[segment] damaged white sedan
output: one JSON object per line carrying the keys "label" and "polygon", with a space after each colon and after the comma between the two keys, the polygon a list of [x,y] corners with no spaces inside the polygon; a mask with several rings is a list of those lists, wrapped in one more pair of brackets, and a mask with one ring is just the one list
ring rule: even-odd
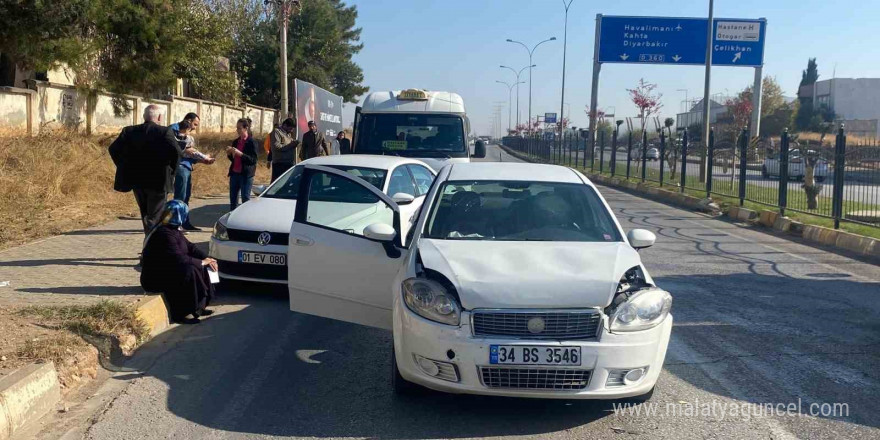
{"label": "damaged white sedan", "polygon": [[[645,230],[632,230],[626,236],[605,201],[584,175],[562,166],[503,163],[450,164],[440,171],[407,237],[400,235],[402,221],[397,205],[386,195],[361,179],[336,169],[306,164],[290,237],[289,280],[290,306],[293,311],[393,330],[392,380],[395,391],[405,393],[424,387],[445,392],[542,398],[643,399],[650,397],[663,365],[672,326],[671,295],[655,285],[635,250],[653,245],[656,236]],[[340,218],[352,212],[370,213],[358,229],[339,228]]]}

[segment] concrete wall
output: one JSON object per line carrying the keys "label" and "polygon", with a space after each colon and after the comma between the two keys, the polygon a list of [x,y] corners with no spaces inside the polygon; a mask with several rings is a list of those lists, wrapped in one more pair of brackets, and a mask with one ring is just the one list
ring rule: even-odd
{"label": "concrete wall", "polygon": [[96,100],[92,121],[92,133],[118,133],[125,127],[136,123],[138,119],[136,109],[137,100],[134,98],[127,98],[126,101],[132,110],[127,115],[121,116],[116,116],[114,112],[112,102],[113,98],[109,95],[99,94]]}
{"label": "concrete wall", "polygon": [[200,116],[200,126],[199,130],[204,133],[212,133],[221,132],[223,128],[223,106],[221,105],[211,104],[206,102],[202,104]]}
{"label": "concrete wall", "polygon": [[31,100],[32,91],[25,89],[17,89],[5,87],[0,87],[0,135],[8,135],[27,134],[29,131],[29,104]]}
{"label": "concrete wall", "polygon": [[42,131],[65,129],[94,133],[118,133],[123,127],[141,122],[144,107],[151,104],[159,105],[163,111],[163,121],[166,125],[180,120],[189,112],[198,113],[202,120],[200,132],[234,132],[236,121],[246,115],[253,120],[253,133],[260,135],[269,132],[276,117],[277,111],[260,107],[248,106],[241,108],[212,102],[172,96],[170,101],[142,98],[135,96],[124,96],[133,112],[120,116],[114,115],[111,95],[98,93],[92,103],[88,103],[88,94],[68,85],[37,81],[29,81],[29,89],[0,87],[0,134],[36,134]]}

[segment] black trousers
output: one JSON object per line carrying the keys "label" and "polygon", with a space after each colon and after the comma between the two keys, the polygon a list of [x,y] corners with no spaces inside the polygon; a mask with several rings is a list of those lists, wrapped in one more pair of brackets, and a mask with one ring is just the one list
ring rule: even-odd
{"label": "black trousers", "polygon": [[273,182],[285,172],[295,165],[293,163],[277,162],[272,163],[271,176],[271,181]]}
{"label": "black trousers", "polygon": [[139,208],[145,234],[146,234],[157,224],[161,221],[161,217],[167,198],[167,193],[164,191],[159,191],[147,189],[134,189],[133,192]]}

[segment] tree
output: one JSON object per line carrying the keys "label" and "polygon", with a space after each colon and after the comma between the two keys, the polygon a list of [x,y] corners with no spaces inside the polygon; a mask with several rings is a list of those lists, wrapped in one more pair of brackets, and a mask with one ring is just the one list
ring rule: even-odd
{"label": "tree", "polygon": [[[342,96],[346,102],[356,102],[357,98],[368,91],[368,87],[363,86],[363,71],[351,58],[364,47],[360,42],[361,29],[356,27],[357,6],[348,6],[340,0],[313,0],[302,3],[302,10],[291,17],[288,29],[288,77],[310,82]],[[234,70],[238,73],[243,96],[249,101],[259,105],[274,107],[280,103],[280,85],[278,60],[279,44],[277,18],[263,14],[263,0],[211,0],[223,6],[222,10],[233,18],[231,29],[233,44],[230,60]]]}
{"label": "tree", "polygon": [[10,65],[14,68],[15,64],[24,69],[48,70],[62,63],[71,63],[80,59],[87,50],[87,45],[83,43],[84,30],[87,26],[91,0],[70,0],[59,2],[42,0],[22,1],[0,1],[0,53],[11,61]]}
{"label": "tree", "polygon": [[659,87],[655,84],[647,82],[642,78],[636,88],[627,90],[633,103],[639,110],[639,117],[641,120],[641,128],[644,130],[649,117],[659,112],[663,105],[661,102],[662,94],[654,91]]}
{"label": "tree", "polygon": [[811,85],[818,81],[819,75],[817,65],[816,58],[809,58],[808,61],[807,69],[802,72],[802,79],[799,86]]}

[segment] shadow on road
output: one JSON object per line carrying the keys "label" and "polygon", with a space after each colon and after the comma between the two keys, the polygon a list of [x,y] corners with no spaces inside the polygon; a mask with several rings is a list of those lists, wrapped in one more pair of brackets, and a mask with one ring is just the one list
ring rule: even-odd
{"label": "shadow on road", "polygon": [[[167,408],[175,416],[208,428],[259,435],[313,437],[399,438],[446,438],[538,434],[559,431],[588,423],[611,414],[611,403],[601,402],[515,399],[443,394],[427,391],[424,395],[404,398],[392,395],[390,379],[391,336],[389,332],[289,312],[286,298],[250,297],[232,297],[232,303],[250,303],[237,311],[213,316],[197,326],[178,327],[157,337],[150,346],[176,345],[145,373],[164,382],[168,388]],[[185,336],[176,333],[192,331]]]}

